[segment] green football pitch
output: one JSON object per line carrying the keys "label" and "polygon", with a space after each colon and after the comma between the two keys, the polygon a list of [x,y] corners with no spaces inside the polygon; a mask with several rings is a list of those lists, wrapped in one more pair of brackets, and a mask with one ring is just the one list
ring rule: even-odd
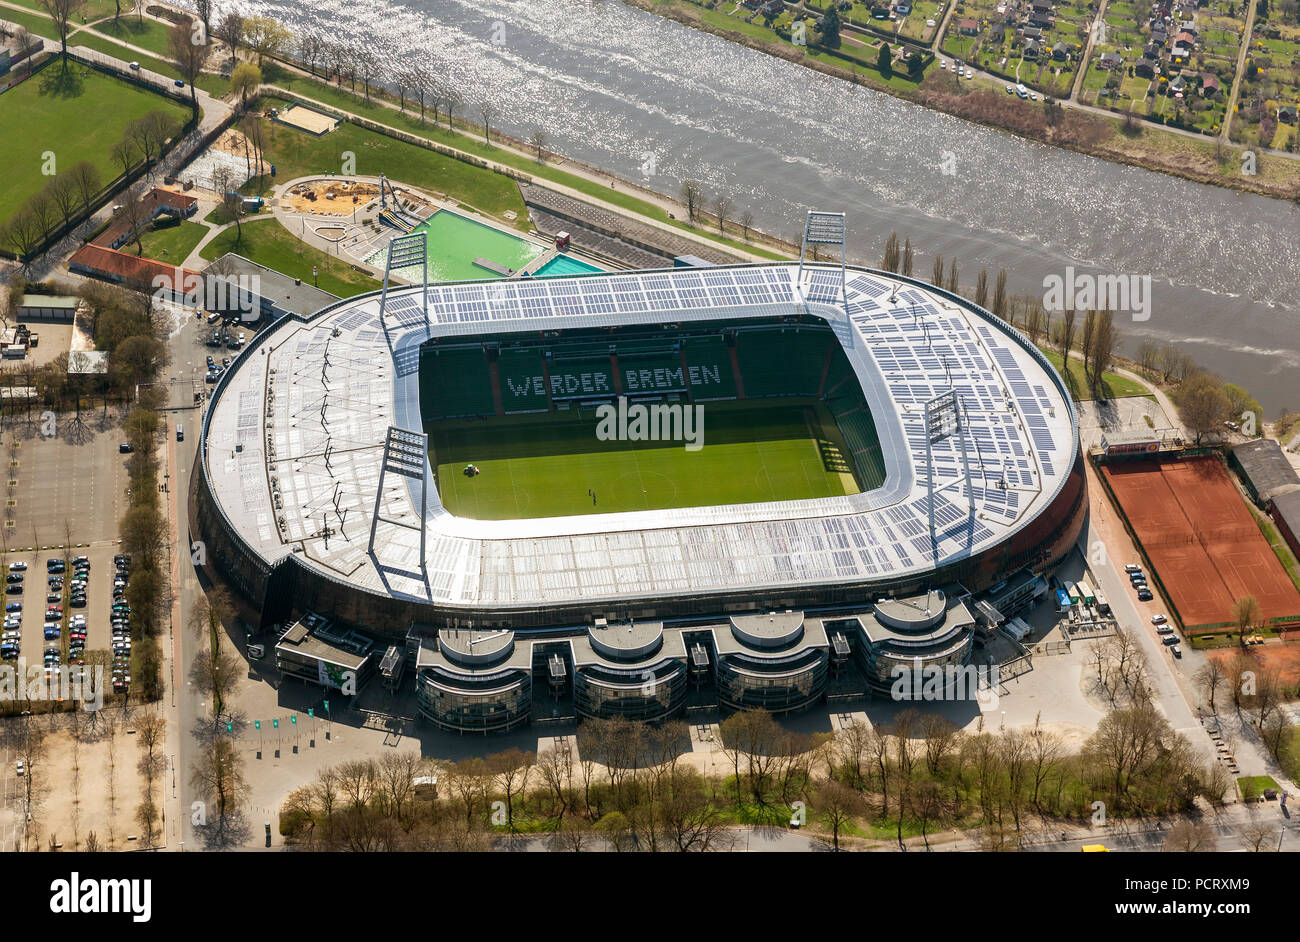
{"label": "green football pitch", "polygon": [[64,171],[83,159],[95,164],[105,184],[122,171],[112,158],[112,148],[121,138],[128,123],[158,109],[184,122],[189,109],[174,100],[73,62],[64,71],[62,63],[54,63],[0,96],[0,118],[9,130],[0,134],[0,166],[5,167],[5,186],[0,187],[0,223],[10,218],[25,200],[47,183],[47,155],[54,155],[53,170]]}
{"label": "green football pitch", "polygon": [[[481,420],[451,420],[428,423],[431,457],[443,506],[455,515],[475,519],[513,519],[832,497],[858,492],[836,425],[818,401],[789,399],[704,404],[703,447],[691,453],[679,442],[602,441],[596,438],[597,419],[593,409]],[[463,473],[471,462],[481,470],[473,478]]]}

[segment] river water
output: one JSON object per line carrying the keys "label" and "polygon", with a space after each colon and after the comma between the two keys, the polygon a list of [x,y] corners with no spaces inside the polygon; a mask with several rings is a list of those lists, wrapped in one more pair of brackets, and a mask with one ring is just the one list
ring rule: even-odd
{"label": "river water", "polygon": [[547,128],[551,149],[675,196],[684,177],[701,180],[707,193],[726,192],[738,213],[748,208],[760,229],[794,239],[806,208],[846,211],[849,217],[851,258],[875,264],[891,230],[910,237],[918,250],[916,273],[929,273],[932,253],[958,258],[964,284],[982,268],[1006,268],[1012,293],[1042,294],[1044,277],[1066,270],[1152,277],[1151,318],[1116,317],[1128,350],[1145,337],[1177,342],[1200,363],[1252,389],[1271,419],[1282,406],[1300,409],[1300,207],[1289,203],[1198,184],[1037,144],[918,107],[727,42],[611,0],[322,0],[239,0],[243,12],[271,15],[292,27],[310,25],[324,35],[364,43],[386,67],[417,58],[458,85],[467,103],[459,114],[477,120],[474,102],[486,96],[498,105],[493,125],[525,139],[537,125]]}

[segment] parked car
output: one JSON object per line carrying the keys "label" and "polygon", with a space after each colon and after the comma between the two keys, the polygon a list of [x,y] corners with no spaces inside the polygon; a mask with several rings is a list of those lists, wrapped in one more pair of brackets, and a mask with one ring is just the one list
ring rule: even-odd
{"label": "parked car", "polygon": [[133,447],[130,443],[124,442],[119,444],[119,453],[128,454],[133,452]]}
{"label": "parked car", "polygon": [[1126,573],[1132,574],[1133,573],[1139,573],[1142,571],[1139,565],[1132,563],[1127,563],[1124,568]]}
{"label": "parked car", "polygon": [[6,604],[5,609],[6,612],[22,612],[23,602],[11,602]]}
{"label": "parked car", "polygon": [[6,594],[13,595],[18,595],[23,593],[23,588],[22,584],[16,584],[14,585],[10,585],[6,587]]}
{"label": "parked car", "polygon": [[28,569],[28,564],[23,561],[18,561],[10,564],[8,568],[11,573],[24,572]]}
{"label": "parked car", "polygon": [[20,573],[11,573],[6,576],[6,583],[11,584],[16,584],[24,582],[25,576]]}
{"label": "parked car", "polygon": [[1170,648],[1171,652],[1175,658],[1181,659],[1182,655],[1182,651],[1180,645],[1175,644]]}
{"label": "parked car", "polygon": [[1149,589],[1144,586],[1138,590],[1138,599],[1141,601],[1150,601],[1153,599],[1153,595]]}
{"label": "parked car", "polygon": [[1162,613],[1151,616],[1151,623],[1154,625],[1164,625],[1167,621],[1167,616]]}

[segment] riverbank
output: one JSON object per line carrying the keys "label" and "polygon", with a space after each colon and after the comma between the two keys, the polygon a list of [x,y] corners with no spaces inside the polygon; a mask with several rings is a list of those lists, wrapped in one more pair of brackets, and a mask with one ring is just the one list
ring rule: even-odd
{"label": "riverbank", "polygon": [[935,110],[1020,137],[1118,163],[1156,171],[1196,182],[1300,203],[1300,158],[1255,150],[1255,174],[1242,173],[1244,148],[1215,139],[1166,130],[1142,121],[1128,123],[1106,111],[1069,102],[1034,107],[982,82],[977,87],[959,82],[950,72],[931,64],[921,82],[900,81],[897,72],[887,81],[877,71],[836,63],[828,54],[809,47],[795,46],[762,27],[736,20],[736,26],[751,25],[751,32],[718,23],[722,15],[685,0],[621,0],[625,4],[789,62]]}

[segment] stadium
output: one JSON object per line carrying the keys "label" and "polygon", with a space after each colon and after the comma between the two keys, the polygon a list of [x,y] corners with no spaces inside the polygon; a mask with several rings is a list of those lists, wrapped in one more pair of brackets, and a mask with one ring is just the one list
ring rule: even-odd
{"label": "stadium", "polygon": [[[489,731],[525,723],[545,684],[556,702],[570,697],[578,714],[661,719],[701,695],[727,708],[800,709],[833,692],[838,678],[858,674],[872,690],[884,689],[891,665],[969,662],[982,592],[1054,565],[1074,544],[1087,509],[1076,416],[1064,383],[1037,348],[1007,324],[958,296],[894,273],[802,261],[398,287],[348,299],[308,317],[286,316],[259,334],[219,382],[204,419],[196,519],[210,558],[270,626],[323,618],[388,645],[378,671],[393,684],[411,666],[423,716],[446,729]],[[686,448],[679,435],[598,437],[598,412],[616,405],[700,414],[699,448]],[[392,243],[390,271],[424,250],[413,238]],[[324,660],[342,628],[319,631]]]}

